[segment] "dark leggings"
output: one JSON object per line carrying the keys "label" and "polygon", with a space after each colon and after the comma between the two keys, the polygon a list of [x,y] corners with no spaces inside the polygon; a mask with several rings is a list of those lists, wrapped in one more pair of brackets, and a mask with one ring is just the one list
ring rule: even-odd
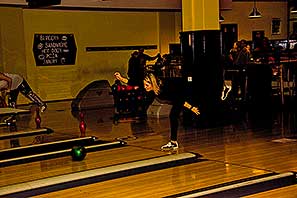
{"label": "dark leggings", "polygon": [[19,92],[20,92],[25,96],[27,96],[32,90],[30,86],[29,85],[26,80],[23,80],[21,84],[16,88],[18,89],[12,90],[10,91],[9,104],[13,104],[14,105],[16,104]]}
{"label": "dark leggings", "polygon": [[[162,101],[171,105],[172,105],[169,116],[170,124],[170,133],[171,131],[170,139],[173,141],[177,141],[177,134],[179,123],[178,124],[180,114],[183,108],[184,101],[181,96],[181,98],[176,98],[172,101],[173,100],[163,100],[158,97],[157,96],[157,100]],[[155,94],[152,92],[148,92],[150,93],[146,93],[147,103],[147,108],[150,106],[155,98]]]}
{"label": "dark leggings", "polygon": [[178,120],[183,107],[183,103],[179,102],[174,102],[172,105],[169,116],[170,122],[171,137],[170,137],[172,141],[177,141],[177,137],[178,125],[179,125]]}

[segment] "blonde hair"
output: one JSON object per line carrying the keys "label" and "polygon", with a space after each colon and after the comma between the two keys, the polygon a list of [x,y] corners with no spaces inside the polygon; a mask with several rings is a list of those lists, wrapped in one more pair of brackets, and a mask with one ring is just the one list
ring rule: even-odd
{"label": "blonde hair", "polygon": [[145,81],[147,81],[151,83],[153,90],[156,95],[159,95],[160,91],[160,85],[159,85],[160,83],[156,77],[151,73],[147,73],[145,79]]}

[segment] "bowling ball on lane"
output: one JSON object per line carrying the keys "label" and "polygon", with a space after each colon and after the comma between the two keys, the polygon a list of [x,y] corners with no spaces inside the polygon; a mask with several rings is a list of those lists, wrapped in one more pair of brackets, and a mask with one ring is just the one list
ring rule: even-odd
{"label": "bowling ball on lane", "polygon": [[85,147],[81,146],[73,146],[73,148],[71,150],[71,156],[74,162],[75,161],[82,161],[86,156],[86,151]]}

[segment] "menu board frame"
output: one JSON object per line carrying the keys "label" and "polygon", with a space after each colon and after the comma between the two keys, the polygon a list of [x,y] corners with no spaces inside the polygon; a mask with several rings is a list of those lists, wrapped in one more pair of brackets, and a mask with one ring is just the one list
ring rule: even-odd
{"label": "menu board frame", "polygon": [[41,33],[34,34],[33,48],[33,52],[35,60],[36,66],[45,66],[68,65],[74,65],[76,60],[76,56],[77,48],[76,46],[74,34],[67,34],[45,33],[47,34]]}

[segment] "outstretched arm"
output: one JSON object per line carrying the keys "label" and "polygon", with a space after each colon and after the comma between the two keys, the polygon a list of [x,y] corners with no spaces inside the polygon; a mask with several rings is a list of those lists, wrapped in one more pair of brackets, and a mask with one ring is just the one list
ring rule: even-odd
{"label": "outstretched arm", "polygon": [[151,61],[156,59],[162,56],[160,54],[159,52],[158,54],[154,56],[149,56],[151,55],[144,54],[146,60]]}
{"label": "outstretched arm", "polygon": [[198,108],[198,107],[193,106],[189,103],[188,102],[184,102],[184,105],[182,105],[186,108],[187,108],[197,115],[201,114],[200,113],[199,109]]}
{"label": "outstretched arm", "polygon": [[115,72],[114,75],[115,78],[120,81],[127,84],[128,83],[128,79],[122,76],[119,72]]}

